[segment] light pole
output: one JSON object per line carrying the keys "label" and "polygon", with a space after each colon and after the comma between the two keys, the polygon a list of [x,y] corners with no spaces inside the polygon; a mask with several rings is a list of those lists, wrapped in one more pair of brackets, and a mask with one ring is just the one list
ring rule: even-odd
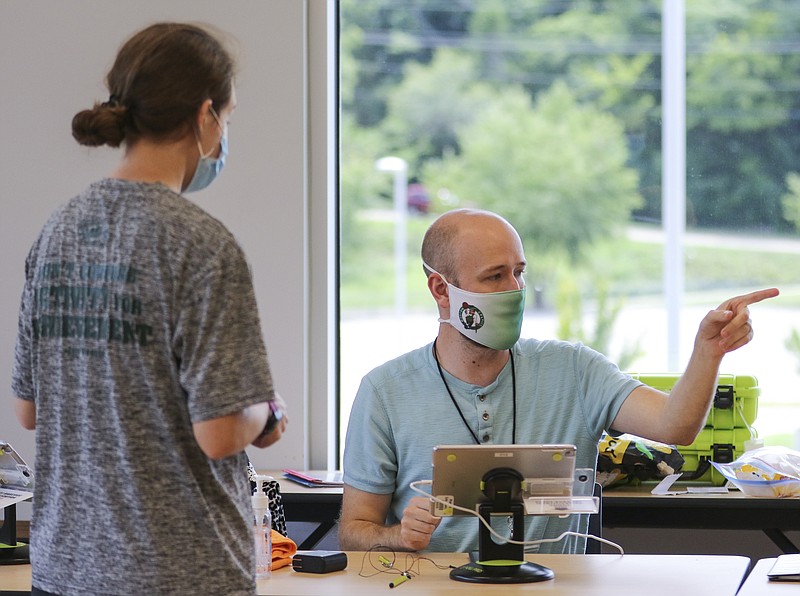
{"label": "light pole", "polygon": [[407,176],[408,164],[403,158],[392,156],[387,156],[377,160],[375,166],[378,171],[392,173],[394,180],[394,189],[393,193],[395,228],[395,309],[397,315],[401,316],[405,313],[406,299],[406,236],[407,214]]}

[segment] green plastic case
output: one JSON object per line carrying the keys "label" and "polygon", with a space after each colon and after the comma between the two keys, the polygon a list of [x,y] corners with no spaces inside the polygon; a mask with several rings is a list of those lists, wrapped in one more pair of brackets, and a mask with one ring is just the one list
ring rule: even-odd
{"label": "green plastic case", "polygon": [[[727,463],[734,460],[744,452],[744,443],[751,438],[751,429],[757,417],[760,390],[756,377],[749,375],[720,374],[713,406],[707,418],[705,425],[693,443],[687,446],[676,446],[685,460],[682,472],[697,472],[691,480],[701,482],[708,482],[720,486],[725,483],[725,478],[705,460]],[[633,377],[652,387],[668,393],[672,390],[680,375],[671,373],[628,373]]]}

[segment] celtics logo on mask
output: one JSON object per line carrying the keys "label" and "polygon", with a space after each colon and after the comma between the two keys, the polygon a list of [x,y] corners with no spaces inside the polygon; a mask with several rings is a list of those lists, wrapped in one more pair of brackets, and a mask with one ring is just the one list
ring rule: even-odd
{"label": "celtics logo on mask", "polygon": [[439,317],[438,322],[449,324],[463,336],[483,346],[497,350],[510,349],[519,340],[524,311],[525,295],[525,285],[515,290],[483,293],[470,292],[457,287],[446,280],[444,276],[425,264],[426,269],[441,276],[448,286],[449,300],[449,318]]}
{"label": "celtics logo on mask", "polygon": [[465,329],[476,331],[483,327],[485,319],[481,310],[475,306],[463,301],[459,310],[458,317]]}

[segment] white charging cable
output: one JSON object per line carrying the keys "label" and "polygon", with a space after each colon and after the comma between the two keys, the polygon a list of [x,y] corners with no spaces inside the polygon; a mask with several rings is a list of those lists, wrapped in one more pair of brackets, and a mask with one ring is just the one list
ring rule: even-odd
{"label": "white charging cable", "polygon": [[434,496],[427,492],[419,488],[419,486],[432,486],[432,480],[420,480],[409,483],[409,488],[421,495],[436,503],[476,516],[480,521],[494,537],[504,542],[526,546],[533,546],[545,543],[552,543],[561,541],[567,536],[573,536],[586,538],[595,540],[619,550],[620,555],[624,555],[624,549],[618,544],[606,539],[590,534],[581,533],[570,531],[565,531],[556,538],[532,540],[516,540],[503,536],[494,530],[491,526],[480,514],[477,510],[463,507],[449,502]]}
{"label": "white charging cable", "polygon": [[740,415],[743,422],[750,434],[750,439],[752,440],[757,438],[757,432],[754,427],[749,424],[746,418],[743,406],[742,399],[736,401],[736,409]]}

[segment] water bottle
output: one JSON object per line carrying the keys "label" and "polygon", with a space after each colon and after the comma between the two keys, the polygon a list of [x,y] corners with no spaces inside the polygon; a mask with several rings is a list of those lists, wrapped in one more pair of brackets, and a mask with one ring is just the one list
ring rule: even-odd
{"label": "water bottle", "polygon": [[263,484],[267,480],[267,476],[256,476],[256,493],[251,497],[254,511],[254,520],[253,531],[256,560],[256,579],[265,579],[271,577],[272,565],[272,541],[271,534],[272,526],[271,513],[269,507],[269,497],[264,493]]}

